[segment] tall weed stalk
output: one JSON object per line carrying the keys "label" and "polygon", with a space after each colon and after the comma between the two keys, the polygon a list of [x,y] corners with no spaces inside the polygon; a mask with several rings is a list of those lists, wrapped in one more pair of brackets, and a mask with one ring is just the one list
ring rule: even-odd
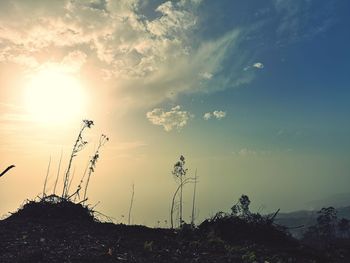
{"label": "tall weed stalk", "polygon": [[68,197],[69,186],[70,178],[70,173],[73,160],[81,150],[83,150],[87,143],[88,142],[84,140],[82,136],[83,133],[86,128],[90,128],[94,124],[92,120],[83,120],[83,123],[77,138],[73,147],[66,172],[64,178],[64,182],[62,194],[62,198],[67,199]]}

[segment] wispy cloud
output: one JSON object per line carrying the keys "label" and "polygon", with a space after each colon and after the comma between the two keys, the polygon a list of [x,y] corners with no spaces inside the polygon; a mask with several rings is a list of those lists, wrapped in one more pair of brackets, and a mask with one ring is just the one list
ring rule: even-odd
{"label": "wispy cloud", "polygon": [[212,79],[213,76],[214,75],[208,72],[201,72],[203,73],[199,73],[199,76],[203,78],[204,79],[208,80]]}
{"label": "wispy cloud", "polygon": [[20,123],[24,123],[32,121],[32,120],[31,116],[23,112],[23,108],[19,106],[12,104],[6,103],[2,103],[0,102],[0,125],[3,130],[6,126],[11,124],[11,125]]}
{"label": "wispy cloud", "polygon": [[170,111],[164,111],[166,110],[160,108],[156,108],[146,114],[147,119],[153,124],[156,125],[161,126],[165,129],[164,130],[168,132],[174,129],[180,130],[185,126],[186,126],[188,122],[193,116],[192,114],[186,111],[181,110],[181,108],[179,105],[170,109]]}
{"label": "wispy cloud", "polygon": [[255,155],[257,154],[257,151],[245,148],[241,148],[243,149],[240,149],[238,153],[240,156]]}
{"label": "wispy cloud", "polygon": [[287,0],[273,0],[274,6],[279,22],[278,22],[276,31],[279,38],[279,44],[297,41],[302,39],[309,38],[326,31],[328,29],[334,24],[334,19],[332,16],[332,9],[334,8],[335,2],[329,1],[321,4],[319,1],[313,1],[305,0],[301,1]]}
{"label": "wispy cloud", "polygon": [[255,156],[268,156],[272,154],[272,151],[266,150],[251,149],[247,148],[242,148],[236,152],[232,152],[232,154],[237,155],[242,157]]}
{"label": "wispy cloud", "polygon": [[120,141],[121,142],[116,142],[113,144],[108,146],[108,148],[112,149],[114,151],[121,151],[132,150],[147,146],[147,145],[145,142],[141,141],[130,141],[126,142]]}

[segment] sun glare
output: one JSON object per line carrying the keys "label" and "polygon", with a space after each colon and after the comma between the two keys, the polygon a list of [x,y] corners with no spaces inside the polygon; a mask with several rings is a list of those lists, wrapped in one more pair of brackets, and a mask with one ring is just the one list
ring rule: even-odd
{"label": "sun glare", "polygon": [[61,123],[69,122],[78,118],[83,118],[86,101],[86,95],[78,78],[67,72],[59,68],[53,68],[46,68],[37,72],[30,76],[28,83],[26,86],[25,101],[27,109],[32,118],[36,120],[36,121]]}

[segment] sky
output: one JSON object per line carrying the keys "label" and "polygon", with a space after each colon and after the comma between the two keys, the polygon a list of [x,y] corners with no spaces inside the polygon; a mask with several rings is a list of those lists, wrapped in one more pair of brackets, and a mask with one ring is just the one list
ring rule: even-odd
{"label": "sky", "polygon": [[[185,157],[188,178],[198,174],[196,217],[197,223],[219,211],[228,211],[242,193],[251,198],[253,210],[268,213],[280,208],[283,212],[301,209],[313,209],[311,202],[349,191],[350,175],[350,122],[350,66],[349,2],[340,0],[244,0],[181,0],[175,1],[147,0],[11,0],[3,0],[0,5],[0,170],[14,163],[15,168],[0,179],[0,215],[14,211],[26,200],[42,195],[45,177],[50,163],[47,192],[52,193],[61,153],[63,157],[57,192],[62,192],[63,175],[83,119],[91,119],[95,124],[82,135],[88,144],[73,160],[74,177],[71,192],[77,187],[89,159],[97,148],[100,134],[106,134],[110,139],[103,147],[89,186],[88,203],[117,222],[126,222],[133,184],[135,188],[132,223],[168,226],[172,195],[178,186],[171,172],[181,154]],[[184,188],[184,219],[190,221],[193,184]]]}

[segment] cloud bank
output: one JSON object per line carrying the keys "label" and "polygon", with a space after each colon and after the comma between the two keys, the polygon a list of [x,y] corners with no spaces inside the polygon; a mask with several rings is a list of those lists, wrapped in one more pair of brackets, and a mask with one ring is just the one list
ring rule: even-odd
{"label": "cloud bank", "polygon": [[199,25],[198,11],[201,1],[195,0],[167,1],[159,4],[154,9],[155,16],[146,16],[142,10],[152,8],[145,1],[131,0],[107,1],[103,0],[86,1],[80,0],[55,0],[51,1],[39,0],[34,2],[21,0],[1,1],[0,6],[0,64],[13,63],[29,68],[37,68],[46,63],[60,63],[76,71],[88,64],[91,69],[106,82],[106,93],[118,94],[118,100],[134,106],[154,106],[166,100],[174,100],[181,94],[202,92],[209,93],[228,88],[237,87],[252,80],[252,74],[240,71],[244,62],[238,58],[230,69],[230,74],[223,74],[225,60],[231,55],[241,53],[239,45],[242,35],[238,28],[227,32],[217,37],[204,40],[193,34]]}

